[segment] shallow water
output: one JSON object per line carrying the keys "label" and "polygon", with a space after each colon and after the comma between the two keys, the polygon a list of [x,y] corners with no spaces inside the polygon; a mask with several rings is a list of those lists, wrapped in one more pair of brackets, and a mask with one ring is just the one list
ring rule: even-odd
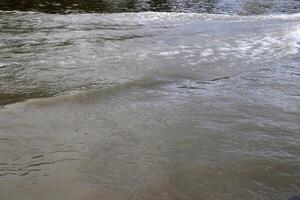
{"label": "shallow water", "polygon": [[[96,11],[118,12],[118,9],[102,10],[94,4],[78,2],[79,9],[68,8],[72,14],[65,15],[66,4],[60,3],[62,9],[46,8],[35,2],[25,10],[24,2],[19,4],[0,3],[0,9],[20,11],[0,11],[0,122],[0,199],[19,200],[46,199],[82,200],[117,199],[209,199],[214,200],[251,199],[288,199],[300,193],[300,58],[299,54],[300,30],[300,16],[296,1],[202,1],[187,5],[176,1],[168,2],[169,10],[165,8],[159,11],[178,11],[174,12],[104,13],[75,13]],[[136,10],[131,10],[124,6],[117,6],[125,11],[141,11],[149,2],[140,3]],[[205,5],[213,7],[211,11],[197,9]],[[245,5],[253,9],[248,13]],[[269,5],[267,10],[263,5]]]}

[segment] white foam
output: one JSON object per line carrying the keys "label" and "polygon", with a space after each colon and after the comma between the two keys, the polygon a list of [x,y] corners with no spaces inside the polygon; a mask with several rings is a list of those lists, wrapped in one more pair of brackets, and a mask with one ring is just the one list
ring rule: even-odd
{"label": "white foam", "polygon": [[176,55],[180,53],[180,51],[176,50],[172,50],[174,51],[161,52],[160,55],[165,56]]}
{"label": "white foam", "polygon": [[[245,21],[275,20],[300,20],[300,13],[294,14],[283,14],[261,15],[242,16],[240,15],[218,14],[196,13],[189,13],[167,12],[149,12],[127,13],[117,13],[105,14],[101,13],[71,14],[66,15],[48,14],[36,12],[10,11],[1,11],[0,9],[0,14],[5,13],[21,15],[32,15],[45,17],[50,17],[55,21],[63,21],[69,23],[81,23],[100,22],[112,24],[124,24],[141,25],[151,23],[160,23],[167,24],[170,26],[175,26],[179,24],[185,23],[192,23],[198,21],[216,20]],[[172,24],[169,23],[172,22]]]}
{"label": "white foam", "polygon": [[202,57],[207,57],[213,55],[213,50],[211,49],[206,49],[202,51],[201,54]]}
{"label": "white foam", "polygon": [[291,32],[287,34],[287,40],[290,44],[290,53],[294,54],[298,53],[300,46],[299,44],[300,40],[300,26],[298,27],[297,27],[293,30],[291,30]]}

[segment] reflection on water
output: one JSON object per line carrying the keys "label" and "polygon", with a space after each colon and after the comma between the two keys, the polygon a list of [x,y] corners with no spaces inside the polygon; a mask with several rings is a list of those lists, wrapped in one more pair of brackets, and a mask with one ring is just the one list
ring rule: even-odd
{"label": "reflection on water", "polygon": [[59,0],[50,1],[48,0],[1,0],[0,5],[0,10],[10,10],[33,11],[39,11],[51,13],[90,12],[130,12],[153,11],[191,12],[212,13],[227,13],[250,14],[279,13],[295,13],[300,11],[300,2],[297,0],[223,0],[115,0]]}

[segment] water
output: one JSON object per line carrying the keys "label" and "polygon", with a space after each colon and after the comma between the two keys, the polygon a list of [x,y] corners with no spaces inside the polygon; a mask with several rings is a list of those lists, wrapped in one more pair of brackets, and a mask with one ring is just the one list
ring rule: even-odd
{"label": "water", "polygon": [[62,0],[1,0],[0,5],[1,10],[5,10],[12,11],[10,10],[29,11],[40,11],[50,13],[71,13],[102,12],[108,13],[123,12],[167,11],[178,12],[191,12],[233,14],[240,14],[244,15],[255,14],[286,13],[298,13],[300,9],[300,2],[297,0],[115,0],[117,1],[106,0]]}
{"label": "water", "polygon": [[219,1],[126,1],[90,3],[81,1],[48,3],[44,1],[0,1],[0,24],[0,129],[0,199],[8,200],[57,199],[77,200],[121,199],[178,199],[245,200],[260,199],[273,200],[289,199],[300,194],[300,66],[299,46],[300,38],[300,18],[298,1],[223,0]]}

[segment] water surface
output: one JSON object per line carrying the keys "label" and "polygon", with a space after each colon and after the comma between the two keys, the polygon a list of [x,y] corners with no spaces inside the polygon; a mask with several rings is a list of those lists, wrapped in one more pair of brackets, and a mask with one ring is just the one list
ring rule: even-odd
{"label": "water surface", "polygon": [[300,18],[297,1],[224,1],[161,1],[156,3],[131,1],[132,8],[125,2],[108,2],[109,8],[97,3],[86,1],[49,3],[42,1],[22,1],[18,4],[11,1],[0,1],[0,24],[0,129],[0,199],[19,200],[45,199],[88,200],[110,199],[114,200],[135,199],[140,200],[177,199],[190,200],[195,199],[226,200],[238,199],[249,200],[258,199],[275,200],[288,199],[300,193],[300,58],[299,53],[300,31]]}

